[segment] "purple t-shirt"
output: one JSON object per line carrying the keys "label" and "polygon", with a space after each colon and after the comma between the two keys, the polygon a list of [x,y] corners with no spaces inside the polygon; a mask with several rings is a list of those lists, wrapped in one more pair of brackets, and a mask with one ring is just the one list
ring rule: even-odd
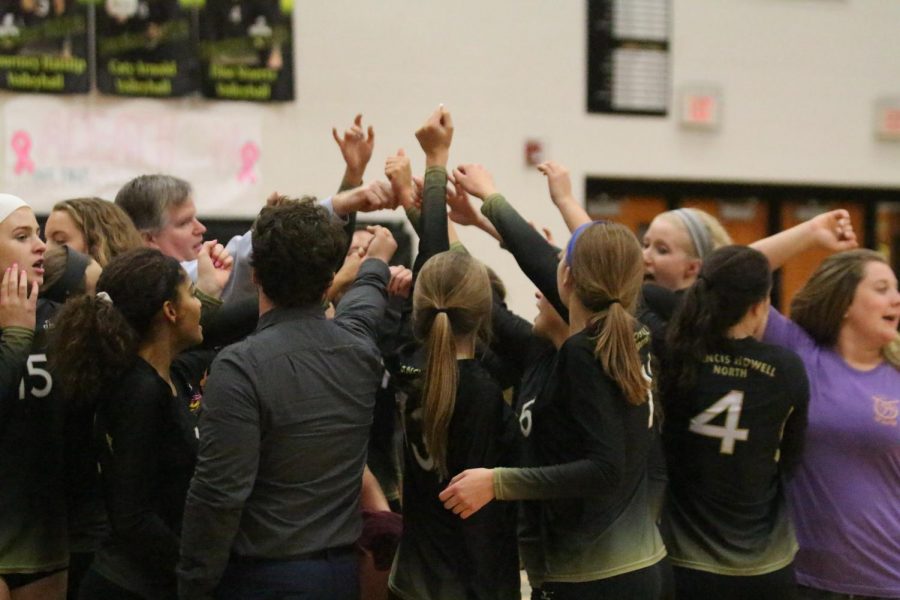
{"label": "purple t-shirt", "polygon": [[794,564],[799,584],[834,592],[895,598],[900,597],[900,371],[886,362],[869,371],[860,371],[849,366],[833,349],[818,346],[802,328],[772,309],[763,341],[784,346],[796,352],[804,362],[810,382],[809,420],[802,460],[788,486],[788,497],[800,548]]}

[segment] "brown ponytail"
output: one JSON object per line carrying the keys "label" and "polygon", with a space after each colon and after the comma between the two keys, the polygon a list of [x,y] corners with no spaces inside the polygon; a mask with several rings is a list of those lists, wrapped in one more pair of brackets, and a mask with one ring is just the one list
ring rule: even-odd
{"label": "brown ponytail", "polygon": [[476,336],[488,329],[492,300],[489,280],[485,266],[467,254],[459,252],[444,252],[434,256],[424,264],[416,280],[413,301],[414,306],[413,321],[416,335],[424,341],[427,356],[423,387],[423,427],[425,443],[439,477],[444,480],[449,477],[447,455],[449,426],[454,412],[458,381],[456,336]]}
{"label": "brown ponytail", "polygon": [[601,222],[586,228],[574,245],[571,267],[577,297],[593,314],[589,327],[596,335],[595,355],[608,375],[617,382],[628,402],[635,405],[643,404],[648,399],[649,383],[642,373],[636,337],[634,313],[643,278],[643,262],[640,244],[629,230],[618,224]]}

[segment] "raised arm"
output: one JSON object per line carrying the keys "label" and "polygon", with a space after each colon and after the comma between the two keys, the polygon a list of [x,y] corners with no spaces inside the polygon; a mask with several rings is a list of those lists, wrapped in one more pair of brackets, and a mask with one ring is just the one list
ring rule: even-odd
{"label": "raised arm", "polygon": [[503,240],[499,233],[491,222],[473,206],[466,191],[460,183],[455,181],[451,177],[451,181],[448,187],[447,198],[447,203],[450,208],[449,217],[450,221],[461,226],[473,226],[483,231],[503,245]]}
{"label": "raised arm", "polygon": [[772,269],[776,270],[793,257],[813,248],[820,248],[835,252],[856,248],[858,244],[848,211],[842,209],[837,209],[816,216],[798,225],[753,243],[749,245],[768,257]]}
{"label": "raised arm", "polygon": [[390,279],[390,272],[387,265],[397,248],[396,242],[388,229],[380,226],[369,226],[369,231],[375,235],[367,248],[366,255],[359,269],[355,281],[345,293],[337,307],[334,322],[345,328],[370,339],[375,344],[377,337],[378,325],[383,316],[387,303],[387,289]]}
{"label": "raised arm", "polygon": [[340,137],[336,128],[332,130],[334,139],[340,150],[345,163],[345,171],[340,185],[339,193],[362,185],[365,169],[371,158],[374,147],[374,130],[372,126],[368,126],[367,132],[363,133],[362,114],[357,114],[351,126]]}
{"label": "raised arm", "polygon": [[523,272],[538,288],[564,319],[568,321],[568,311],[560,299],[556,283],[556,273],[559,260],[559,249],[553,246],[522,217],[496,190],[490,173],[481,165],[469,164],[458,167],[454,172],[454,178],[469,194],[483,200],[481,211],[495,227],[504,241],[507,249],[512,253]]}
{"label": "raised arm", "polygon": [[414,264],[413,272],[415,276],[427,260],[432,256],[449,249],[449,240],[447,228],[446,197],[447,175],[446,167],[453,134],[453,123],[450,113],[441,105],[431,114],[423,125],[416,132],[416,136],[426,156],[426,167],[421,214],[421,234],[418,254]]}
{"label": "raised arm", "polygon": [[553,161],[548,161],[537,166],[538,170],[547,177],[548,186],[551,199],[561,214],[570,232],[572,232],[580,226],[592,220],[585,210],[575,199],[572,193],[571,181],[568,169],[564,166]]}

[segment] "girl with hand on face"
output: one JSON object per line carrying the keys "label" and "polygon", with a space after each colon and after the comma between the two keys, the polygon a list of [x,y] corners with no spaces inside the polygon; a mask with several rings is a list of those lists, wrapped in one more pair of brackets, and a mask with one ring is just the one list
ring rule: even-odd
{"label": "girl with hand on face", "polygon": [[[175,566],[178,558],[180,529],[185,498],[197,456],[196,413],[199,408],[198,384],[212,356],[202,353],[182,353],[204,340],[200,323],[201,302],[194,294],[194,286],[177,261],[152,249],[137,249],[118,256],[106,266],[97,283],[98,295],[73,298],[60,310],[53,340],[57,376],[70,399],[95,404],[95,435],[100,454],[101,480],[111,527],[110,534],[98,552],[80,590],[81,599],[134,598],[163,599],[176,597]],[[201,252],[201,273],[212,269],[207,252]]]}
{"label": "girl with hand on face", "polygon": [[742,246],[728,246],[710,253],[670,324],[658,379],[664,411],[663,438],[668,465],[669,483],[663,519],[666,543],[674,570],[677,597],[719,599],[795,598],[792,564],[797,545],[787,512],[781,477],[799,460],[810,387],[801,360],[791,351],[754,340],[763,331],[768,314],[771,277],[767,258],[758,251]]}
{"label": "girl with hand on face", "polygon": [[558,268],[558,289],[569,312],[569,336],[560,349],[550,382],[529,409],[530,431],[524,443],[524,468],[470,469],[456,476],[440,496],[446,508],[468,519],[492,500],[525,500],[524,522],[520,527],[519,548],[534,591],[533,598],[656,598],[661,588],[656,565],[666,555],[650,507],[646,466],[653,436],[653,413],[646,367],[649,357],[649,333],[632,317],[642,282],[640,246],[632,233],[620,225],[590,222],[576,231]]}
{"label": "girl with hand on face", "polygon": [[803,456],[787,489],[800,548],[794,565],[801,598],[900,598],[900,417],[900,363],[890,349],[896,343],[900,311],[900,297],[896,275],[880,253],[870,250],[853,250],[832,255],[822,263],[792,301],[790,320],[771,308],[763,341],[784,346],[800,354],[809,376],[811,391],[807,432]]}
{"label": "girl with hand on face", "polygon": [[45,334],[56,304],[38,299],[38,287],[43,281],[45,244],[40,240],[38,225],[33,212],[23,200],[8,194],[0,194],[0,269],[4,270],[0,284],[0,425],[0,563],[0,599],[29,600],[59,599],[65,596],[68,556],[66,544],[66,515],[62,482],[63,438],[63,408],[54,391],[54,382],[48,370]]}

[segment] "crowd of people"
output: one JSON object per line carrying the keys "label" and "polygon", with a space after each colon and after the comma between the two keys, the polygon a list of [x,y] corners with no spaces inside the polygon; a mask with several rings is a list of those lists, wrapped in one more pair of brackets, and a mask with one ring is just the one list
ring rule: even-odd
{"label": "crowd of people", "polygon": [[[418,178],[404,150],[387,158],[383,181],[363,182],[375,136],[358,116],[345,132],[333,134],[346,166],[338,192],[324,200],[271,195],[249,231],[225,244],[206,240],[189,183],[168,175],[142,175],[124,185],[113,202],[88,197],[56,203],[42,232],[28,203],[0,193],[0,600],[241,599],[511,600],[521,598],[520,569],[526,570],[534,599],[784,599],[900,598],[900,294],[896,275],[882,255],[858,246],[847,211],[834,210],[747,246],[734,245],[718,220],[699,209],[683,208],[658,214],[640,240],[622,224],[592,220],[574,197],[566,167],[550,161],[539,167],[571,235],[561,248],[529,224],[499,192],[488,169],[473,163],[449,168],[454,129],[451,114],[440,105],[415,133],[427,166]],[[478,228],[501,243],[536,287],[538,314],[531,323],[509,311],[503,279],[464,248],[456,228]],[[788,318],[770,305],[772,271],[811,247],[832,251],[793,299]],[[387,228],[356,223],[357,212],[401,209],[419,236],[412,268],[391,263],[398,245]]]}

